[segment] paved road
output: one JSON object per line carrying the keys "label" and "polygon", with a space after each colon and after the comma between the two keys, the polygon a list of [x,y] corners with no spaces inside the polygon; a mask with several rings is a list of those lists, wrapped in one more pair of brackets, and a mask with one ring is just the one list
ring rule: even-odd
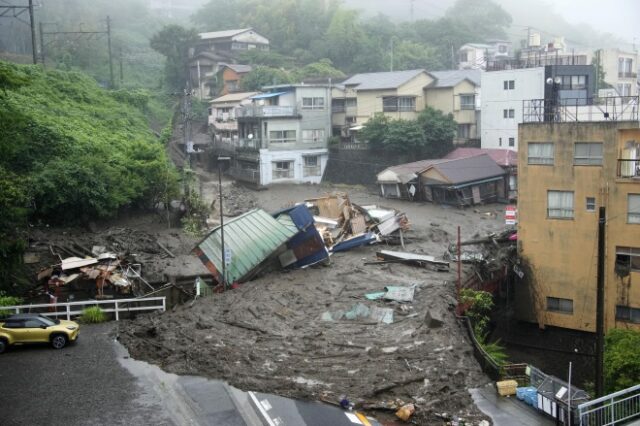
{"label": "paved road", "polygon": [[142,388],[134,377],[121,366],[116,357],[112,334],[113,324],[104,324],[93,326],[83,326],[77,342],[61,350],[54,350],[46,346],[27,346],[11,348],[4,354],[0,355],[0,403],[2,417],[0,423],[4,425],[23,425],[46,424],[52,425],[143,424],[172,425],[171,419],[150,392]]}
{"label": "paved road", "polygon": [[[5,354],[0,355],[0,425],[63,425],[67,426],[86,425],[137,425],[252,426],[275,425],[315,426],[329,424],[336,426],[354,425],[354,415],[338,408],[319,403],[296,401],[272,395],[247,393],[234,388],[221,381],[192,376],[180,376],[162,371],[159,367],[129,358],[126,350],[114,340],[115,323],[82,326],[79,341],[57,352],[46,345],[10,348]],[[370,425],[379,425],[372,420]]]}

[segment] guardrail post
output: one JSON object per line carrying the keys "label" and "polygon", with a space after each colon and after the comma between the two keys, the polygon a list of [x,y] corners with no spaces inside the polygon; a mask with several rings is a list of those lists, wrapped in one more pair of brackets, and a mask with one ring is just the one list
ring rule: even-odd
{"label": "guardrail post", "polygon": [[118,301],[114,301],[115,305],[115,317],[116,321],[119,321],[119,314]]}
{"label": "guardrail post", "polygon": [[66,304],[66,310],[67,316],[67,320],[71,320],[70,313],[70,305],[68,304]]}
{"label": "guardrail post", "polygon": [[162,312],[165,312],[166,310],[166,297],[163,297],[162,300]]}

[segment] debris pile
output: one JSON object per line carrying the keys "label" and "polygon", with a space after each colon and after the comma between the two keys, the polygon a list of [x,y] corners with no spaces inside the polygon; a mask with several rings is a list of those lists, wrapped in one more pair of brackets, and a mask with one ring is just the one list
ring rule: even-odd
{"label": "debris pile", "polygon": [[[516,251],[517,235],[515,229],[510,228],[498,233],[491,233],[484,237],[476,234],[473,239],[461,242],[460,255],[461,262],[471,266],[471,272],[462,287],[483,290],[495,293],[500,283],[505,281],[508,275],[522,273],[517,264],[517,255]],[[453,262],[458,262],[457,244],[451,243],[444,257]],[[466,247],[474,247],[474,250]]]}

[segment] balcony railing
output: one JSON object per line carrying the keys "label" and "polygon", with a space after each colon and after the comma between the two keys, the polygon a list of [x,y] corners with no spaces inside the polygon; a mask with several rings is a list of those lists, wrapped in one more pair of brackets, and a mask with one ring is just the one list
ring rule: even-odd
{"label": "balcony railing", "polygon": [[236,118],[251,118],[274,117],[283,117],[298,116],[298,108],[295,106],[286,106],[264,105],[248,105],[236,109]]}
{"label": "balcony railing", "polygon": [[617,170],[617,176],[621,178],[631,178],[640,179],[640,159],[618,159]]}
{"label": "balcony railing", "polygon": [[619,96],[617,97],[585,98],[539,99],[523,100],[523,122],[527,123],[536,122],[579,122],[602,121],[638,121],[639,96]]}
{"label": "balcony railing", "polygon": [[229,151],[233,152],[237,150],[259,150],[262,145],[261,139],[248,139],[228,138],[220,137],[215,139],[214,148],[220,150]]}
{"label": "balcony railing", "polygon": [[637,77],[637,73],[633,72],[618,72],[618,78],[623,78],[636,79]]}

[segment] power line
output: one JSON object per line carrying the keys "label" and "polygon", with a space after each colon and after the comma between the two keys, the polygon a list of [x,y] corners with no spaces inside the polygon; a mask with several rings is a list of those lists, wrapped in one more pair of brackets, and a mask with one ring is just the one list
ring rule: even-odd
{"label": "power line", "polygon": [[[29,0],[28,6],[22,5],[11,5],[4,1],[3,0],[4,5],[0,5],[0,18],[14,18],[26,25],[30,26],[31,31],[32,51],[33,63],[37,65],[37,52],[36,35],[33,0]],[[29,15],[29,21],[28,23],[20,18],[21,15],[27,11]],[[8,15],[11,13],[12,11],[12,15]]]}

